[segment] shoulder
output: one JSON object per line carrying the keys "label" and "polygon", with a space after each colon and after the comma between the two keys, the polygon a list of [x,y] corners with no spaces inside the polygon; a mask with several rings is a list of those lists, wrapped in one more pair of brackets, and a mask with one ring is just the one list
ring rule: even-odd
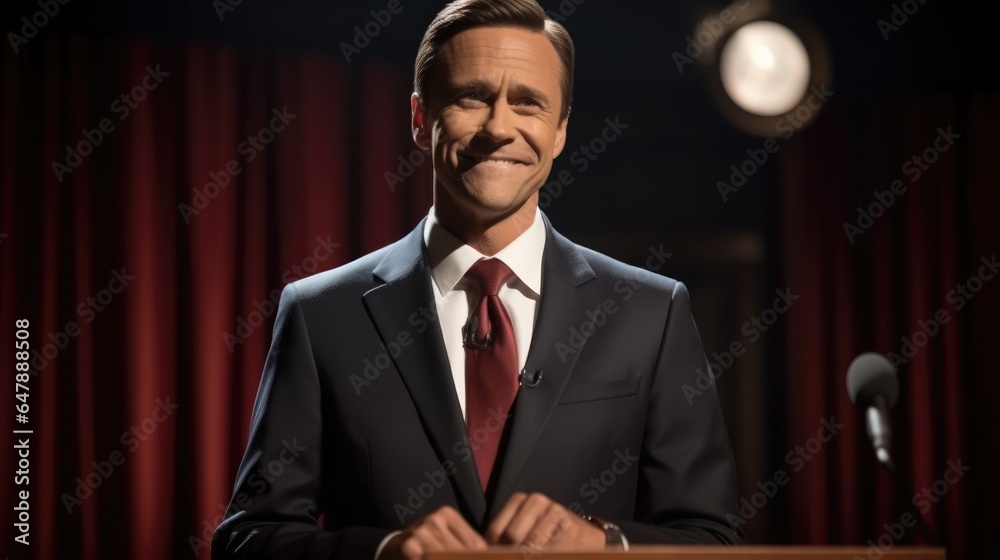
{"label": "shoulder", "polygon": [[388,246],[358,258],[352,261],[329,270],[304,278],[293,283],[296,289],[304,295],[317,295],[329,290],[343,289],[355,286],[363,286],[370,285],[373,281],[373,270],[380,263],[391,246]]}
{"label": "shoulder", "polygon": [[289,299],[304,301],[327,301],[331,300],[356,301],[369,290],[414,273],[415,269],[423,266],[424,254],[422,234],[425,222],[421,221],[408,235],[386,246],[333,269],[304,278],[286,286],[285,293]]}
{"label": "shoulder", "polygon": [[687,298],[687,289],[681,281],[658,272],[669,255],[661,252],[652,254],[652,258],[654,269],[628,264],[597,251],[571,241],[554,230],[550,229],[550,233],[553,237],[553,249],[572,253],[574,258],[582,260],[592,270],[593,278],[588,284],[594,284],[593,289],[603,290],[610,289],[620,292],[628,287],[636,291],[642,291],[646,296],[669,300],[678,297]]}
{"label": "shoulder", "polygon": [[594,271],[598,278],[618,279],[634,281],[644,286],[664,291],[671,292],[684,285],[677,279],[663,275],[646,268],[628,264],[584,246],[576,245],[577,248]]}
{"label": "shoulder", "polygon": [[360,298],[363,294],[382,283],[374,274],[374,270],[385,258],[396,244],[392,244],[335,268],[309,276],[286,285],[281,299],[302,304],[338,301],[347,301]]}

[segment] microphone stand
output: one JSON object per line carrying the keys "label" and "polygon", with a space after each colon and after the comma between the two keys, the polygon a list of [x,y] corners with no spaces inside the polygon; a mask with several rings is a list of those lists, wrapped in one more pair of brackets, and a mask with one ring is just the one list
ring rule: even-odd
{"label": "microphone stand", "polygon": [[[913,482],[908,476],[898,473],[886,448],[880,448],[876,454],[879,462],[885,469],[893,483],[893,496],[894,510],[898,510],[900,517],[913,506],[912,501],[907,501],[907,498],[915,495]],[[924,515],[918,509],[913,514],[916,519],[915,527],[920,538],[927,544],[934,546],[941,546],[941,542],[936,533],[929,525]]]}

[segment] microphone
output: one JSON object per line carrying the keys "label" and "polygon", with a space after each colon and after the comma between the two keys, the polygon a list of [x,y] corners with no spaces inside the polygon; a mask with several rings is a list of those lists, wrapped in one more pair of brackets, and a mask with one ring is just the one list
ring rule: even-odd
{"label": "microphone", "polygon": [[522,369],[519,376],[519,380],[520,384],[529,387],[537,387],[543,378],[543,370],[537,370],[533,372],[529,372],[525,369]]}
{"label": "microphone", "polygon": [[890,454],[892,434],[889,413],[899,397],[899,385],[895,369],[889,361],[881,354],[869,352],[857,356],[849,366],[847,377],[847,389],[852,402],[865,410],[866,416],[867,432],[871,440],[877,458],[892,474],[896,471]]}
{"label": "microphone", "polygon": [[[883,355],[876,353],[865,353],[856,357],[849,366],[847,377],[847,388],[852,402],[866,411],[867,432],[871,440],[878,460],[887,469],[894,483],[894,499],[897,509],[906,512],[911,503],[904,500],[908,496],[915,496],[912,483],[906,475],[905,468],[902,473],[897,473],[890,454],[892,434],[888,414],[898,399],[899,393],[899,384],[895,368]],[[917,532],[927,544],[941,543],[936,533],[928,524],[922,512],[915,512]]]}
{"label": "microphone", "polygon": [[476,315],[472,315],[467,322],[465,329],[465,334],[463,342],[463,346],[468,349],[477,350],[481,350],[486,348],[491,340],[491,336],[488,332],[484,337],[482,342],[478,342],[476,338],[479,326],[479,320]]}

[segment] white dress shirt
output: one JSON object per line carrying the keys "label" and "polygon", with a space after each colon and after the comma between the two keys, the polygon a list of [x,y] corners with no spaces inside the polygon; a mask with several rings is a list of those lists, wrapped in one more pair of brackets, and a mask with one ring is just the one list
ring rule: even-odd
{"label": "white dress shirt", "polygon": [[[423,237],[428,251],[430,272],[437,311],[457,397],[464,417],[466,413],[465,372],[465,350],[463,344],[463,328],[482,295],[473,292],[464,276],[476,261],[487,258],[498,258],[515,273],[500,289],[498,294],[512,322],[517,350],[519,371],[524,367],[533,332],[540,297],[542,258],[546,236],[544,224],[537,209],[534,220],[529,228],[493,257],[486,257],[459,239],[440,224],[432,206],[424,226]],[[396,531],[385,537],[376,550],[376,560],[390,539],[400,532]],[[442,386],[443,391],[450,389]]]}
{"label": "white dress shirt", "polygon": [[466,412],[465,375],[465,350],[463,346],[463,328],[482,295],[473,291],[464,276],[477,261],[487,258],[498,258],[515,273],[500,289],[498,294],[512,322],[518,358],[518,372],[524,367],[533,332],[540,298],[542,259],[546,236],[545,226],[537,209],[532,225],[513,241],[492,257],[486,257],[456,237],[438,222],[432,207],[424,227],[424,242],[428,249],[429,265],[438,317],[454,382],[454,387],[464,416]]}

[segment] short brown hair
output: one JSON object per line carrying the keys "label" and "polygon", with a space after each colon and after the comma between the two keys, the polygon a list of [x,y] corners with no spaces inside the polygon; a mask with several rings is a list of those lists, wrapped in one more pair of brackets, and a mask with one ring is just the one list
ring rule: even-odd
{"label": "short brown hair", "polygon": [[572,102],[575,56],[575,47],[571,38],[564,26],[548,17],[536,0],[455,0],[447,5],[436,17],[426,31],[417,54],[414,72],[414,90],[421,102],[425,101],[425,91],[432,72],[440,62],[440,51],[443,45],[460,32],[477,27],[513,27],[544,34],[551,42],[558,54],[562,68],[561,84],[562,90],[562,99],[561,121],[568,116]]}

